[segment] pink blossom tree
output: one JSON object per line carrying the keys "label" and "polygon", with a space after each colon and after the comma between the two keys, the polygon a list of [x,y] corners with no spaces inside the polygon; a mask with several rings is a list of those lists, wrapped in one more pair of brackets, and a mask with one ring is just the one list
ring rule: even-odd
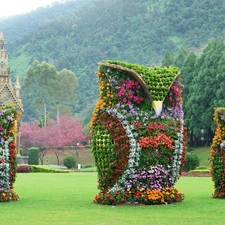
{"label": "pink blossom tree", "polygon": [[84,128],[80,121],[78,119],[74,119],[69,117],[65,115],[64,115],[59,118],[59,120],[57,124],[56,121],[52,120],[47,123],[47,138],[48,146],[51,147],[51,152],[54,153],[57,159],[58,165],[59,163],[59,154],[60,154],[63,147],[67,147],[71,146],[73,147],[72,149],[77,152],[77,146],[81,143],[85,142],[87,140],[88,136],[88,135],[83,133]]}
{"label": "pink blossom tree", "polygon": [[46,136],[46,129],[39,127],[37,123],[33,123],[23,122],[21,126],[21,146],[27,153],[28,148],[33,147],[38,147],[40,148],[39,157],[41,164],[43,164],[44,158],[47,153],[46,147],[47,149]]}
{"label": "pink blossom tree", "polygon": [[42,164],[43,164],[44,157],[47,152],[50,152],[56,155],[58,165],[59,163],[59,156],[62,151],[63,147],[72,147],[73,151],[73,154],[77,153],[77,149],[78,145],[86,142],[89,135],[84,133],[84,127],[78,119],[74,119],[64,115],[60,117],[58,122],[55,120],[48,120],[46,128],[40,128],[37,124],[27,123],[22,123],[21,130],[21,146],[26,149],[30,147],[40,147],[40,152],[39,157]]}

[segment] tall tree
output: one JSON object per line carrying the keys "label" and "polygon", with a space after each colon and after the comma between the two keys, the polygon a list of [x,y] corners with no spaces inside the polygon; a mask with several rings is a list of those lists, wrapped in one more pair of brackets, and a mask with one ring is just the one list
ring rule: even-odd
{"label": "tall tree", "polygon": [[187,49],[183,48],[180,48],[178,51],[178,52],[175,56],[173,63],[173,65],[179,68],[180,68],[182,67],[185,60],[189,53]]}
{"label": "tall tree", "polygon": [[181,69],[181,75],[183,80],[183,84],[184,86],[182,96],[184,104],[183,103],[183,108],[185,116],[185,123],[188,127],[191,144],[192,146],[192,142],[197,139],[193,137],[193,129],[199,117],[195,118],[193,118],[193,114],[189,106],[188,105],[189,98],[191,98],[192,94],[192,93],[190,89],[191,86],[196,73],[196,69],[195,66],[197,57],[195,53],[194,52],[190,52],[183,64],[182,68]]}
{"label": "tall tree", "polygon": [[219,84],[219,87],[216,92],[216,99],[214,101],[214,108],[225,106],[225,62],[225,52],[223,52],[223,55],[218,64],[218,73],[216,75],[216,80]]}
{"label": "tall tree", "polygon": [[[196,64],[196,72],[192,84],[190,88],[191,96],[188,100],[187,105],[188,108],[194,116],[193,120],[194,126],[193,131],[195,135],[202,135],[202,130],[204,130],[204,134],[206,139],[206,144],[209,144],[210,139],[212,136],[212,128],[211,130],[214,104],[214,102],[216,99],[216,95],[217,91],[220,87],[220,82],[217,78],[217,74],[219,74],[219,63],[223,56],[225,49],[225,45],[223,41],[219,40],[211,40],[208,44],[197,59]],[[199,118],[196,122],[195,118]]]}
{"label": "tall tree", "polygon": [[162,61],[162,67],[166,66],[167,67],[172,66],[173,65],[173,61],[174,59],[173,55],[172,55],[168,52],[166,52],[163,60]]}
{"label": "tall tree", "polygon": [[65,107],[70,108],[70,106],[76,103],[77,99],[76,91],[78,87],[78,81],[76,76],[73,71],[66,69],[64,69],[59,72],[57,77],[58,81],[58,88],[55,90],[54,95],[54,101],[56,102],[57,114],[57,120],[59,123],[60,110],[62,107],[63,105],[64,107],[64,111],[66,110]]}
{"label": "tall tree", "polygon": [[42,126],[46,126],[47,104],[50,105],[51,102],[52,104],[54,93],[58,86],[57,71],[55,67],[49,64],[44,61],[40,63],[36,60],[34,60],[34,61],[27,71],[25,77],[23,88],[27,97],[33,99],[33,104],[31,107],[39,113],[39,117],[43,117],[41,116],[44,115],[44,121],[42,121]]}

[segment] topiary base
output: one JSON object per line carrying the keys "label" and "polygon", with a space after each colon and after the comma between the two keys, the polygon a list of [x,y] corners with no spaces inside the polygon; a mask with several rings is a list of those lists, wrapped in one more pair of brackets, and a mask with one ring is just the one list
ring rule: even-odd
{"label": "topiary base", "polygon": [[19,197],[14,190],[11,189],[9,190],[0,191],[0,202],[5,202],[14,201],[18,201],[19,199]]}
{"label": "topiary base", "polygon": [[127,190],[123,192],[119,190],[118,189],[116,193],[110,193],[107,191],[102,191],[97,195],[96,196],[93,201],[95,203],[106,205],[118,205],[122,204],[131,205],[151,205],[168,204],[180,202],[184,199],[184,195],[181,193],[176,189],[171,187],[172,188],[165,188],[161,190],[149,190],[151,189],[144,190],[138,189],[140,190],[131,190],[127,189]]}

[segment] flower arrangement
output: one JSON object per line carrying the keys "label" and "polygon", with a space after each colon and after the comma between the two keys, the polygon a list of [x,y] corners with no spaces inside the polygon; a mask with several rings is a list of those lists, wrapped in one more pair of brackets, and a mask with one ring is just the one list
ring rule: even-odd
{"label": "flower arrangement", "polygon": [[0,108],[0,202],[15,201],[19,199],[18,195],[15,193],[13,189],[16,176],[16,146],[15,142],[16,126],[16,121],[19,117],[20,115],[16,113],[15,108],[12,106],[7,106]]}
{"label": "flower arrangement", "polygon": [[[187,131],[183,121],[182,99],[181,96],[183,86],[180,81],[178,68],[150,68],[130,63],[115,61],[103,61],[99,66],[99,71],[96,73],[99,78],[99,84],[100,94],[99,99],[93,113],[92,122],[92,150],[95,160],[98,172],[98,186],[100,193],[95,197],[94,202],[101,204],[165,204],[175,202],[183,201],[183,194],[179,193],[174,187],[175,182],[179,179],[185,159],[186,148],[187,144]],[[155,101],[160,101],[161,107],[159,111],[157,105]]]}
{"label": "flower arrangement", "polygon": [[216,108],[214,111],[214,118],[217,127],[215,133],[213,140],[213,142],[210,149],[210,155],[211,169],[210,171],[212,175],[212,179],[214,182],[214,192],[213,197],[216,198],[225,198],[225,160],[224,162],[225,156],[225,108]]}

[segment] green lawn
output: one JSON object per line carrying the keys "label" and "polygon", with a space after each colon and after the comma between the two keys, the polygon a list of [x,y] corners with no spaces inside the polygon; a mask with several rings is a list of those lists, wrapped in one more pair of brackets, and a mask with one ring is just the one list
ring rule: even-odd
{"label": "green lawn", "polygon": [[225,200],[218,199],[214,199],[210,196],[213,192],[213,184],[210,177],[181,177],[176,186],[180,192],[185,193],[185,200],[181,203],[168,205],[142,206],[106,206],[93,204],[92,200],[97,193],[97,172],[77,172],[66,174],[54,174],[34,173],[18,174],[17,180],[15,184],[15,191],[19,194],[21,199],[17,202],[1,203],[0,225],[40,225],[44,224],[49,225],[72,225],[70,224],[80,225],[153,225],[157,224],[162,225],[166,224],[171,225],[187,224],[194,225],[224,224],[225,216],[224,212],[225,206]]}

